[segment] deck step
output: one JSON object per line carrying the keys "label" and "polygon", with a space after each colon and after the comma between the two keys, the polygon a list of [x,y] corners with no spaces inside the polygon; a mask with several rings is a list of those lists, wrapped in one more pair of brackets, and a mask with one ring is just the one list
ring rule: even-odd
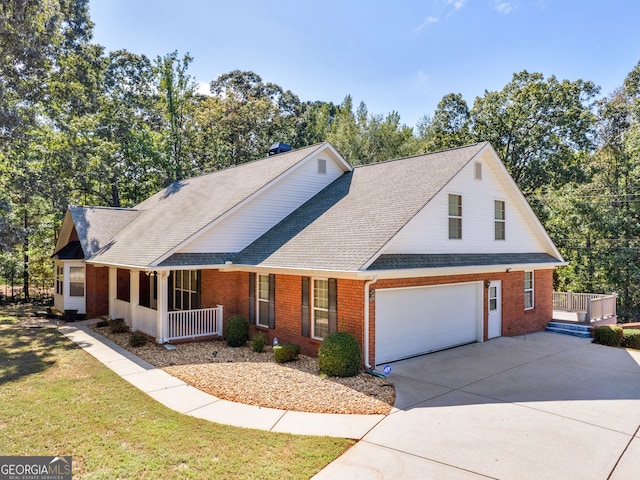
{"label": "deck step", "polygon": [[587,325],[575,324],[571,324],[560,322],[550,322],[545,329],[545,331],[562,334],[574,336],[582,338],[592,338],[591,330],[593,328]]}

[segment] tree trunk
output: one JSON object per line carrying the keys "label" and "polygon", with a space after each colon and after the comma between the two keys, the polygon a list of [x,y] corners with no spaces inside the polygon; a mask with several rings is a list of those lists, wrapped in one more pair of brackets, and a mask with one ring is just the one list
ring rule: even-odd
{"label": "tree trunk", "polygon": [[112,200],[111,201],[112,207],[121,207],[119,193],[117,184],[115,178],[111,183]]}
{"label": "tree trunk", "polygon": [[25,210],[24,217],[24,236],[25,234],[23,245],[23,292],[25,301],[30,301],[29,288],[29,254],[28,256],[29,248],[29,221],[28,214]]}

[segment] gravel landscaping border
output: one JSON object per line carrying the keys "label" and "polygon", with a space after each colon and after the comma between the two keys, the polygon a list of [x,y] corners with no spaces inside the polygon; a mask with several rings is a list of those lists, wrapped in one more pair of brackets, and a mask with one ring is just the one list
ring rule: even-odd
{"label": "gravel landscaping border", "polygon": [[131,333],[110,333],[108,327],[93,326],[93,330],[153,365],[197,388],[225,400],[264,407],[305,412],[340,414],[389,414],[395,401],[395,387],[387,380],[364,373],[348,378],[326,377],[320,375],[316,358],[300,355],[297,360],[283,364],[274,363],[271,346],[266,346],[263,353],[253,352],[248,346],[231,348],[222,340],[199,341],[177,344],[175,350],[169,350],[151,341],[140,347],[130,347],[129,342]]}

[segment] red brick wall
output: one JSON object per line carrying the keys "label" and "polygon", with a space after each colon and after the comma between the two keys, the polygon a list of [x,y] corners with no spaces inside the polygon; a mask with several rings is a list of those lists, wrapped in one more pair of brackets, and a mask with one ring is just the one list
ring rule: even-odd
{"label": "red brick wall", "polygon": [[[543,330],[552,317],[552,270],[535,271],[534,287],[535,309],[524,311],[524,271],[518,271],[483,274],[393,279],[381,280],[371,285],[371,289],[423,286],[492,280],[502,280],[502,335],[509,336]],[[252,326],[252,331],[262,330],[266,335],[270,344],[276,336],[280,343],[291,342],[300,345],[303,354],[316,356],[321,341],[301,336],[301,289],[302,277],[290,275],[276,275],[275,329]],[[248,319],[249,274],[242,272],[221,273],[217,270],[204,270],[202,274],[202,307],[207,308],[220,304],[224,305],[225,319],[238,313]],[[363,347],[364,325],[364,281],[338,279],[337,284],[338,291],[337,306],[338,330],[352,333]],[[370,304],[370,364],[375,360],[375,299]],[[483,288],[484,303],[483,323],[484,339],[487,340],[488,309],[488,290]]]}
{"label": "red brick wall", "polygon": [[86,267],[86,318],[94,318],[98,316],[108,314],[109,300],[109,269],[104,267],[98,267],[88,264]]}
{"label": "red brick wall", "polygon": [[[502,288],[502,336],[514,336],[543,330],[552,318],[553,298],[553,270],[548,270],[536,270],[534,274],[534,308],[530,310],[524,310],[524,271],[499,272],[487,274],[474,274],[450,276],[426,277],[381,280],[372,285],[371,289],[391,288],[445,284],[492,280],[500,280]],[[370,302],[370,363],[374,363],[375,353],[375,302]],[[483,287],[483,324],[484,340],[487,340],[488,318],[488,290]]]}
{"label": "red brick wall", "polygon": [[224,309],[224,318],[225,320],[234,315],[242,315],[248,318],[248,288],[249,274],[245,272],[235,272],[223,273],[218,270],[202,270],[202,308],[213,308],[219,305],[223,305]]}

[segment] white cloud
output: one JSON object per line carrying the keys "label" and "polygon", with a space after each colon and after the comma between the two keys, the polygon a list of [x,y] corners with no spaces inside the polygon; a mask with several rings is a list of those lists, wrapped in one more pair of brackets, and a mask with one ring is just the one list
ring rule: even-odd
{"label": "white cloud", "polygon": [[436,0],[434,8],[435,12],[434,15],[429,15],[414,29],[414,33],[418,33],[429,25],[440,22],[442,18],[446,19],[464,7],[467,0]]}
{"label": "white cloud", "polygon": [[433,24],[439,22],[439,18],[437,17],[431,16],[427,16],[420,25],[414,29],[414,33],[416,33],[422,30],[431,24]]}
{"label": "white cloud", "polygon": [[197,93],[204,95],[211,95],[210,88],[210,83],[208,82],[198,82],[197,90],[196,88]]}
{"label": "white cloud", "polygon": [[500,13],[507,14],[511,11],[513,7],[512,7],[511,3],[498,0],[494,1],[494,9]]}

